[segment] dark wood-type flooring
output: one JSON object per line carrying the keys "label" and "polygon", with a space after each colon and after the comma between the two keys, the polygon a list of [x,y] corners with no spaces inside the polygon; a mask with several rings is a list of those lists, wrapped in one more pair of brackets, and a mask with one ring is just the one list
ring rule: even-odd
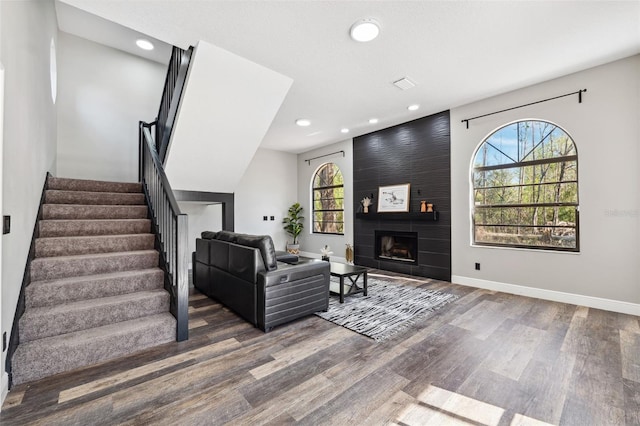
{"label": "dark wood-type flooring", "polygon": [[404,284],[448,291],[461,297],[413,326],[410,330],[380,344],[315,316],[277,327],[267,335],[252,327],[226,308],[194,291],[190,300],[190,338],[187,342],[167,344],[139,354],[13,388],[5,401],[0,418],[2,425],[24,424],[61,425],[138,424],[196,425],[205,424],[405,425],[444,424],[483,425],[640,425],[640,326],[638,317],[455,285],[449,283],[371,271],[394,276]]}

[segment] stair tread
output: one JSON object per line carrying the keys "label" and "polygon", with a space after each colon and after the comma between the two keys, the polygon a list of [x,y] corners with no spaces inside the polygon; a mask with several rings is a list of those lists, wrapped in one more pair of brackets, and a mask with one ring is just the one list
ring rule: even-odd
{"label": "stair tread", "polygon": [[82,310],[94,307],[113,305],[119,305],[124,302],[137,301],[155,297],[169,297],[168,293],[163,289],[146,290],[125,294],[78,301],[53,306],[43,307],[37,307],[31,308],[25,311],[22,318],[40,317],[44,315],[51,314],[65,313],[77,310]]}
{"label": "stair tread", "polygon": [[54,259],[57,261],[86,259],[104,258],[113,257],[124,256],[129,256],[137,254],[158,254],[157,250],[148,249],[150,250],[138,250],[118,252],[100,253],[81,255],[57,256],[49,257],[45,257],[35,258],[31,263],[38,263]]}
{"label": "stair tread", "polygon": [[85,253],[95,253],[120,252],[134,250],[150,249],[154,247],[155,238],[154,234],[148,233],[142,233],[138,234],[122,234],[77,236],[44,237],[35,239],[35,258],[64,256]]}
{"label": "stair tread", "polygon": [[116,192],[94,191],[79,191],[60,189],[47,189],[44,191],[51,193],[71,193],[75,195],[85,195],[83,194],[91,195],[95,195],[106,196],[111,195],[127,197],[139,197],[144,194],[141,192]]}
{"label": "stair tread", "polygon": [[44,280],[32,281],[28,286],[39,286],[54,285],[60,283],[69,283],[96,280],[101,280],[113,278],[128,277],[132,277],[144,274],[152,274],[158,273],[158,271],[162,272],[162,269],[155,267],[155,268],[121,271],[108,273],[83,276],[79,276],[64,278],[60,278],[48,280]]}
{"label": "stair tread", "polygon": [[175,328],[176,320],[170,313],[166,312],[147,316],[135,319],[74,332],[62,335],[49,337],[19,344],[12,359],[12,372],[14,384],[19,384],[64,372],[110,360],[144,350],[154,346],[175,341]]}
{"label": "stair tread", "polygon": [[128,294],[138,291],[164,288],[164,271],[156,266],[148,268],[114,272],[101,273],[89,275],[33,281],[25,288],[25,301],[27,309],[49,306],[122,294]]}
{"label": "stair tread", "polygon": [[144,269],[158,266],[159,251],[151,249],[141,249],[143,250],[116,251],[87,254],[79,254],[45,257],[37,257],[31,262],[30,271],[32,280],[56,279],[75,276],[88,276],[119,271]]}
{"label": "stair tread", "polygon": [[104,192],[100,189],[108,189],[112,192],[131,193],[137,193],[142,192],[142,187],[140,182],[135,182],[99,181],[101,180],[85,179],[63,178],[50,177],[47,182],[47,189],[55,189],[78,190],[74,188],[93,188],[94,191],[99,192]]}
{"label": "stair tread", "polygon": [[48,237],[42,237],[36,238],[36,242],[41,241],[51,242],[62,241],[66,241],[73,240],[71,241],[94,240],[125,239],[130,239],[151,238],[148,236],[153,236],[155,235],[148,232],[147,233],[129,234],[119,234],[97,235],[80,235]]}
{"label": "stair tread", "polygon": [[[107,223],[111,222],[118,223],[143,223],[150,222],[150,219],[146,218],[104,218],[88,219],[85,218],[81,219],[43,219],[39,220],[39,223],[68,223],[72,224],[93,223]],[[120,206],[109,205],[105,206],[93,205],[96,207],[118,207]],[[71,205],[67,205],[61,204],[64,206],[73,206]],[[82,207],[86,207],[86,205],[81,205]]]}
{"label": "stair tread", "polygon": [[123,219],[43,219],[38,222],[39,238],[52,237],[77,236],[112,235],[137,234],[151,233],[151,219],[137,218]]}
{"label": "stair tread", "polygon": [[77,331],[125,321],[146,316],[169,311],[170,297],[168,292],[162,289],[144,290],[132,293],[83,300],[51,306],[37,307],[27,309],[20,319],[19,324],[20,342],[26,342],[54,336],[58,336]]}
{"label": "stair tread", "polygon": [[121,234],[99,235],[68,235],[57,237],[42,237],[36,238],[36,241],[41,240],[51,241],[60,240],[90,240],[94,239],[99,240],[106,240],[114,238],[143,238],[153,234],[149,232],[137,234]]}
{"label": "stair tread", "polygon": [[86,191],[73,191],[65,190],[47,189],[45,192],[45,204],[67,204],[94,205],[146,205],[145,197],[143,193],[130,193],[108,192]]}
{"label": "stair tread", "polygon": [[59,347],[63,348],[68,346],[70,341],[75,340],[90,340],[103,335],[116,335],[125,334],[131,330],[142,329],[159,321],[169,319],[176,320],[168,311],[163,313],[155,314],[139,318],[78,331],[62,335],[54,336],[23,343],[19,345],[16,352],[22,347],[24,351],[29,346],[40,345],[44,345],[52,347]]}
{"label": "stair tread", "polygon": [[148,218],[148,207],[144,204],[140,205],[96,204],[77,204],[47,203],[43,205],[43,220],[78,219],[88,220],[103,219],[128,219],[139,218],[144,219]]}

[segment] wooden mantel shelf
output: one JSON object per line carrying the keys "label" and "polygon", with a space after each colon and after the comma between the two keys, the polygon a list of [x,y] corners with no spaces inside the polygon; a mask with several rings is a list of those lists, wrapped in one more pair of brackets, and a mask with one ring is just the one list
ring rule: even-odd
{"label": "wooden mantel shelf", "polygon": [[439,213],[436,211],[432,212],[408,212],[380,213],[364,213],[360,212],[356,213],[356,219],[373,220],[415,220],[434,221],[438,221],[439,217]]}

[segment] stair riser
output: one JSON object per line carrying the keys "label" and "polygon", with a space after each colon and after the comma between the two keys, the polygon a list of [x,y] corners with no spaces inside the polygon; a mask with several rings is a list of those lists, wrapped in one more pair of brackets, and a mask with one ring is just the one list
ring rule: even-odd
{"label": "stair riser", "polygon": [[140,254],[130,253],[117,256],[101,257],[93,258],[58,257],[34,259],[31,264],[31,281],[49,280],[69,277],[84,276],[114,272],[153,268],[158,266],[158,252]]}
{"label": "stair riser", "polygon": [[61,178],[50,177],[47,183],[47,189],[74,191],[97,192],[132,193],[138,193],[142,192],[142,185],[138,183],[110,182]]}
{"label": "stair riser", "polygon": [[131,354],[161,344],[175,341],[175,320],[169,313],[144,319],[133,320],[131,324],[117,324],[104,327],[100,329],[88,330],[57,337],[40,340],[19,345],[12,359],[12,374],[13,384],[17,385],[59,373],[94,364]]}
{"label": "stair riser", "polygon": [[[48,337],[79,331],[134,319],[150,315],[168,312],[169,308],[169,294],[163,290],[150,293],[145,298],[116,303],[102,304],[99,300],[97,306],[88,306],[63,312],[59,311],[50,312],[37,310],[26,311],[19,321],[20,342],[27,342]],[[31,311],[35,314],[30,315]]]}
{"label": "stair riser", "polygon": [[145,206],[106,206],[84,205],[60,204],[43,204],[43,219],[136,219],[138,218],[143,219],[148,217],[148,208]]}
{"label": "stair riser", "polygon": [[152,234],[139,234],[130,236],[112,236],[78,237],[42,238],[36,239],[35,248],[35,257],[38,258],[60,256],[68,256],[84,254],[91,254],[121,252],[129,251],[153,249],[155,236]]}
{"label": "stair riser", "polygon": [[151,223],[149,219],[137,219],[135,220],[81,220],[69,221],[57,220],[53,221],[49,220],[43,220],[39,222],[39,237],[85,236],[94,235],[114,235],[151,233]]}
{"label": "stair riser", "polygon": [[74,204],[97,205],[145,205],[145,200],[144,194],[138,193],[109,193],[89,192],[69,191],[45,190],[45,203],[50,204]]}
{"label": "stair riser", "polygon": [[94,276],[83,279],[72,279],[59,281],[33,282],[25,288],[25,301],[27,309],[32,308],[49,306],[104,297],[108,297],[142,291],[162,289],[164,284],[164,272],[158,269],[140,271],[135,274],[128,274],[124,276]]}

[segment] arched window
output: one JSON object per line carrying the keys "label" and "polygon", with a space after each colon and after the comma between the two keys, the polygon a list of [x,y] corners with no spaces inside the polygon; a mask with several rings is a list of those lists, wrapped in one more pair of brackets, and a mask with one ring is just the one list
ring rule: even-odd
{"label": "arched window", "polygon": [[579,251],[578,159],[576,146],[570,136],[558,126],[548,122],[531,120],[511,123],[495,131],[481,143],[474,156],[471,175],[473,192],[473,242],[477,245],[500,246],[571,251]]}
{"label": "arched window", "polygon": [[326,163],[317,170],[313,178],[312,184],[313,206],[313,233],[344,234],[344,182],[342,174],[338,166],[333,163]]}

